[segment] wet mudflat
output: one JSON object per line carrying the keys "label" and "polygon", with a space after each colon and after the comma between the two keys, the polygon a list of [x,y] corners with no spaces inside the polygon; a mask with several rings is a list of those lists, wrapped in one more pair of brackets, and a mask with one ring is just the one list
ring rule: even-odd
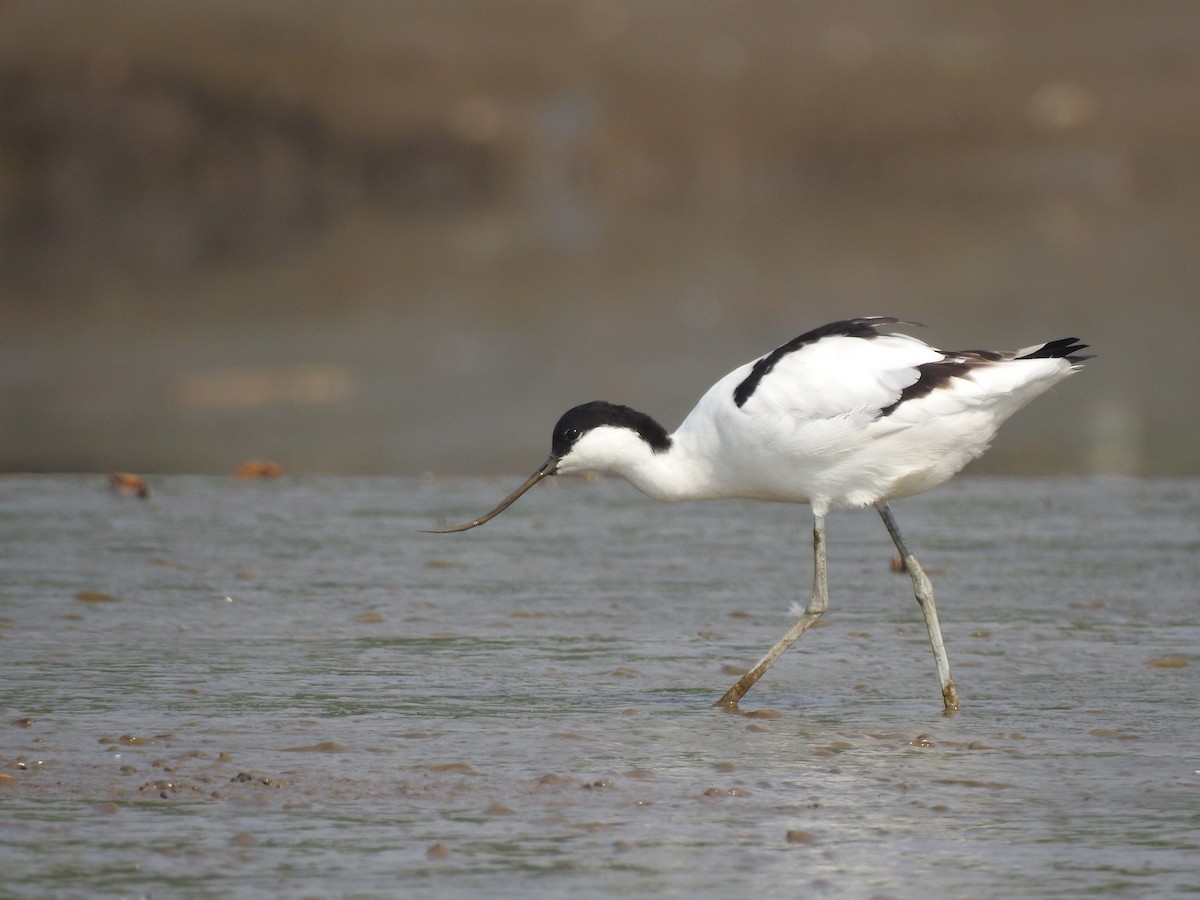
{"label": "wet mudflat", "polygon": [[789,625],[788,604],[805,597],[811,574],[807,509],[738,502],[659,506],[622,483],[557,480],[538,488],[496,522],[465,535],[431,536],[416,529],[461,521],[487,509],[517,481],[294,478],[263,482],[189,476],[152,479],[150,500],[114,498],[100,477],[6,477],[0,486],[0,894],[16,897],[535,896],[995,896],[1138,895],[1200,890],[1200,481],[968,478],[894,506],[902,527],[932,576],[963,711],[944,716],[924,628],[906,576],[890,571],[891,544],[874,512],[833,513],[829,521],[831,607],[826,624],[803,637],[731,714],[708,706]]}

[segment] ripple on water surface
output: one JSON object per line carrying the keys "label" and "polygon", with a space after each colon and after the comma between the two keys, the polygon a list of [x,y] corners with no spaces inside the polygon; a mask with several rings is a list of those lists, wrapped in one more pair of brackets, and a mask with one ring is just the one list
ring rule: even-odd
{"label": "ripple on water surface", "polygon": [[809,582],[808,511],[768,504],[655,505],[614,481],[539,487],[501,520],[464,536],[427,536],[416,530],[478,507],[505,485],[489,480],[159,478],[147,500],[115,498],[101,478],[0,477],[0,682],[0,793],[5,892],[15,896],[154,893],[263,895],[434,896],[680,893],[696,896],[830,894],[906,896],[917,879],[931,895],[1061,895],[1068,891],[1137,894],[1200,889],[1194,861],[1200,846],[1200,761],[1195,754],[1200,595],[1200,482],[1186,481],[964,479],[895,507],[909,540],[932,573],[963,711],[944,717],[923,626],[906,575],[892,571],[890,542],[871,512],[833,514],[829,522],[831,610],[731,713],[708,706],[788,626],[788,608]]}

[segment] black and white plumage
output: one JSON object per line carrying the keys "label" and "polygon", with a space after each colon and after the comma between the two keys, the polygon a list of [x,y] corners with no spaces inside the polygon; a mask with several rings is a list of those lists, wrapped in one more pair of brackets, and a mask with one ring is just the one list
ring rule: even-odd
{"label": "black and white plumage", "polygon": [[926,620],[947,710],[959,705],[942,641],[930,582],[908,548],[887,503],[939,486],[986,450],[1000,425],[1018,409],[1081,367],[1085,345],[1070,337],[1014,351],[940,351],[904,333],[879,333],[880,326],[907,324],[890,317],[864,317],[835,322],[807,332],[761,358],[737,368],[712,386],[673,434],[643,412],[604,402],[585,403],[566,412],[554,427],[550,459],[488,515],[440,533],[468,530],[489,521],[545,476],[595,471],[620,475],[649,497],[666,501],[737,498],[809,504],[814,514],[814,589],[808,606],[781,640],[717,702],[733,707],[775,660],[828,608],[824,521],[830,509],[876,505],[905,563]]}

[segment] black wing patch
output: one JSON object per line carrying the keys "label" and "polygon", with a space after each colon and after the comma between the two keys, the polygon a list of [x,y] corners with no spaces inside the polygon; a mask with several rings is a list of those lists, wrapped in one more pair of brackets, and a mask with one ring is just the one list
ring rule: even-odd
{"label": "black wing patch", "polygon": [[1011,352],[984,350],[958,351],[947,351],[943,360],[917,366],[918,379],[903,390],[896,401],[880,410],[880,418],[890,415],[904,402],[926,396],[956,377],[968,377],[973,369],[995,363],[1018,359],[1063,358],[1075,365],[1093,357],[1076,355],[1076,351],[1085,349],[1087,345],[1079,343],[1077,338],[1066,338],[1049,342],[1027,354],[1017,357]]}
{"label": "black wing patch", "polygon": [[[920,398],[926,396],[956,377],[965,377],[975,366],[994,361],[986,358],[976,358],[973,362],[964,354],[956,354],[957,358],[949,358],[942,361],[923,364],[916,367],[919,375],[916,381],[904,388],[896,401],[880,410],[880,418],[888,416],[906,401]],[[996,353],[996,360],[1001,357]]]}
{"label": "black wing patch", "polygon": [[860,317],[830,323],[800,335],[755,362],[750,373],[734,390],[733,397],[736,406],[741,408],[753,394],[761,381],[783,357],[823,338],[837,335],[868,339],[876,337],[875,326],[895,324],[912,324],[893,317]]}

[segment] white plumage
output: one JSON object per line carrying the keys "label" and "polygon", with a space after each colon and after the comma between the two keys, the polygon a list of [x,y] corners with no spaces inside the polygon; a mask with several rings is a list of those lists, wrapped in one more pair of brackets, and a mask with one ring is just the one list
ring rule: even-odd
{"label": "white plumage", "polygon": [[931,587],[899,531],[886,502],[940,485],[985,451],[1007,417],[1080,367],[1084,346],[1071,337],[1014,351],[939,351],[906,334],[879,334],[879,326],[904,324],[891,317],[865,317],[832,323],[807,333],[725,376],[710,388],[672,435],[652,418],[628,407],[601,402],[586,403],[565,413],[554,428],[551,458],[519,488],[486,516],[443,532],[468,530],[493,518],[544,476],[597,470],[620,475],[648,496],[667,501],[738,498],[810,504],[814,517],[814,593],[798,623],[718,703],[732,707],[785,649],[823,613],[828,604],[823,521],[830,508],[876,505],[907,565],[927,623],[947,709],[959,705],[941,639]]}

